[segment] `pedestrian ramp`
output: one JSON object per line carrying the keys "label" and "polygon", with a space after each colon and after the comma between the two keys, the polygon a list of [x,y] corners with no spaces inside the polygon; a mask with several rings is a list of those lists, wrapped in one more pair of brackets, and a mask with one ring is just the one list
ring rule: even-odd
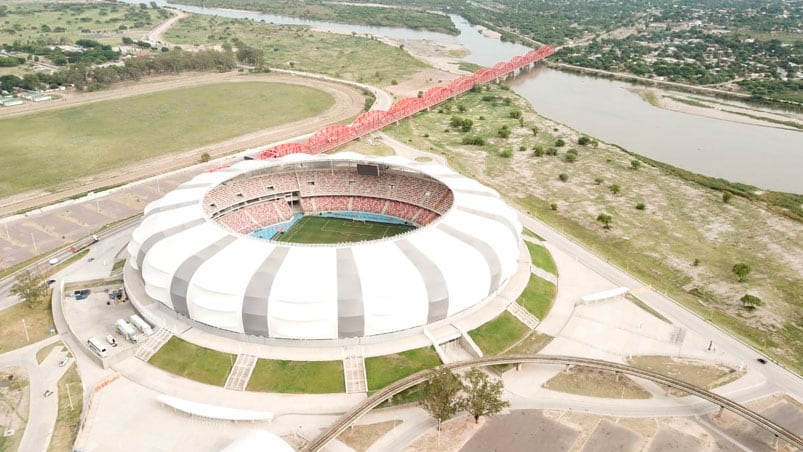
{"label": "pedestrian ramp", "polygon": [[223,388],[232,390],[241,391],[245,390],[252,374],[257,361],[257,357],[250,355],[240,354],[235,361]]}
{"label": "pedestrian ramp", "polygon": [[143,361],[148,362],[151,358],[173,335],[171,332],[163,328],[159,328],[156,332],[141,344],[135,353],[135,357],[140,359]]}
{"label": "pedestrian ramp", "polygon": [[367,393],[367,379],[363,352],[361,348],[343,348],[343,366],[345,385],[347,394],[362,393]]}
{"label": "pedestrian ramp", "polygon": [[508,305],[507,310],[509,312],[516,318],[523,323],[530,329],[533,330],[537,327],[540,322],[538,318],[531,313],[518,303],[515,302]]}

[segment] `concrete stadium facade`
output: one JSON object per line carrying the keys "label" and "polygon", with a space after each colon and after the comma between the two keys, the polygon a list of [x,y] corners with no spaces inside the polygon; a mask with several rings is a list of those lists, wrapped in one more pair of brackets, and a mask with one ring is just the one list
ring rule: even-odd
{"label": "concrete stadium facade", "polygon": [[[515,211],[502,200],[497,192],[442,165],[422,163],[395,156],[375,158],[346,152],[340,154],[313,156],[300,153],[272,160],[245,160],[234,165],[199,175],[147,206],[142,223],[135,229],[128,247],[130,272],[126,272],[126,286],[136,279],[151,303],[157,303],[178,317],[205,325],[226,334],[279,339],[325,340],[380,336],[443,322],[494,297],[517,270],[522,230]],[[279,242],[242,233],[223,220],[261,203],[285,203],[306,214],[315,209],[315,199],[329,201],[347,196],[349,209],[368,200],[386,213],[392,209],[411,213],[405,219],[418,227],[403,234],[371,241],[316,245]],[[357,165],[376,167],[380,176],[359,174]]]}

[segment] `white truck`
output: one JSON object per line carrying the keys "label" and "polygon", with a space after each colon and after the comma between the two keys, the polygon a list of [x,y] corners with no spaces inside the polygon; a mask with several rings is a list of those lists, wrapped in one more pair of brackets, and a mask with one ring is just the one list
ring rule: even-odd
{"label": "white truck", "polygon": [[123,319],[118,319],[115,323],[115,327],[116,331],[120,334],[127,340],[132,343],[137,343],[137,332],[135,328],[131,324],[127,322]]}
{"label": "white truck", "polygon": [[148,336],[150,336],[154,334],[152,327],[138,315],[134,314],[129,317],[130,322],[135,326],[143,333]]}

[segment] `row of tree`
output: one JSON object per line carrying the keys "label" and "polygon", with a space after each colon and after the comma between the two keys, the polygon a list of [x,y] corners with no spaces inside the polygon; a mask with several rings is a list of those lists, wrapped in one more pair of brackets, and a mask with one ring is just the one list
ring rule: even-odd
{"label": "row of tree", "polygon": [[40,73],[27,74],[21,78],[13,75],[0,76],[0,89],[8,91],[18,88],[33,90],[73,85],[79,90],[94,90],[101,89],[122,81],[137,80],[145,76],[165,74],[175,74],[187,71],[229,71],[236,67],[237,62],[232,52],[209,50],[190,52],[176,48],[166,52],[161,53],[149,58],[134,58],[127,60],[123,66],[95,67],[88,64],[79,64],[52,74]]}

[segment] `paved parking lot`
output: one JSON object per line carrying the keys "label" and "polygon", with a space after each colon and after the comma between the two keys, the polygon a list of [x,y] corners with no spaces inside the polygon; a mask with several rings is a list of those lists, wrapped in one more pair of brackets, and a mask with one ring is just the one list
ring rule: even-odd
{"label": "paved parking lot", "polygon": [[128,357],[135,352],[137,346],[127,341],[119,334],[115,330],[114,324],[117,319],[127,319],[135,312],[130,303],[119,303],[115,301],[110,301],[108,295],[105,290],[116,290],[119,286],[92,288],[88,298],[78,301],[71,291],[68,291],[64,301],[64,310],[65,316],[73,331],[83,345],[91,337],[96,337],[106,343],[105,337],[111,333],[119,345],[115,347],[108,346],[109,358],[113,362],[116,355],[125,353]]}

